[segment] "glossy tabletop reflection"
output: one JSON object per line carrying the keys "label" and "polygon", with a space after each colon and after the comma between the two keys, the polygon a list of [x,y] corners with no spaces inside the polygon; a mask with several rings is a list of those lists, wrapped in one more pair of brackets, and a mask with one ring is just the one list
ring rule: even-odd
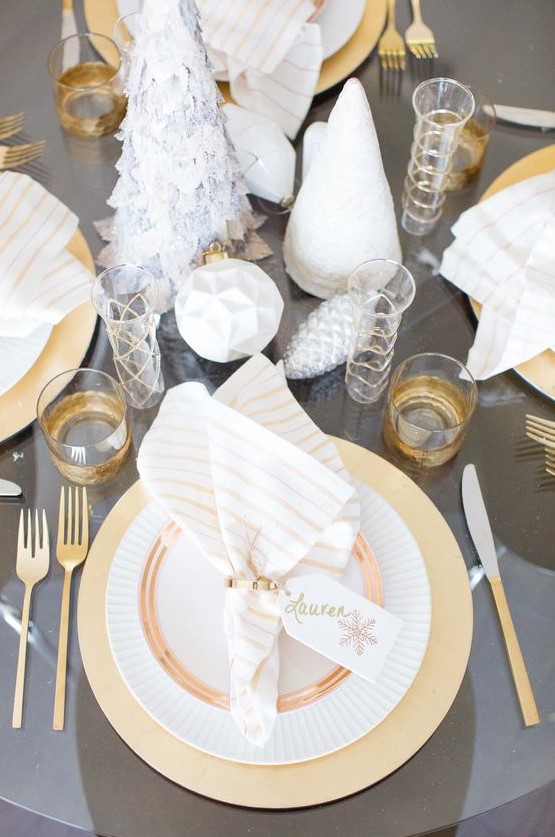
{"label": "glossy tabletop reflection", "polygon": [[[263,812],[224,805],[196,795],[164,778],[137,757],[111,728],[91,692],[80,660],[73,607],[66,729],[62,732],[51,731],[58,619],[63,573],[53,558],[48,581],[35,589],[23,730],[10,728],[23,588],[15,573],[15,549],[20,501],[0,500],[2,547],[0,562],[0,797],[54,819],[112,837],[242,834],[331,834],[406,837],[438,829],[488,811],[555,781],[555,607],[555,480],[544,472],[542,455],[524,439],[525,413],[555,418],[555,405],[511,371],[479,384],[479,402],[461,451],[453,461],[426,473],[395,461],[437,505],[461,546],[473,587],[474,635],[467,673],[455,703],[433,736],[409,762],[378,784],[352,797],[318,808],[292,812]],[[424,16],[435,32],[440,55],[433,68],[409,66],[396,85],[381,76],[375,51],[356,73],[365,87],[372,108],[385,168],[398,211],[414,121],[411,98],[420,71],[454,78],[484,90],[494,102],[539,108],[554,107],[552,71],[555,4],[535,0],[518,6],[499,0],[426,0]],[[47,140],[44,156],[26,169],[79,216],[81,229],[94,256],[102,245],[92,223],[109,213],[105,203],[115,183],[119,143],[111,136],[92,143],[63,135],[56,118],[46,66],[48,51],[59,38],[61,14],[58,0],[3,2],[0,36],[1,114],[26,111],[24,140]],[[404,262],[416,279],[416,299],[403,318],[393,364],[416,352],[437,351],[465,360],[475,332],[475,319],[467,298],[437,275],[441,254],[451,240],[450,227],[462,211],[475,203],[495,177],[518,159],[555,141],[555,134],[498,124],[493,132],[483,171],[466,190],[448,195],[442,220],[433,234],[421,239],[401,234]],[[469,461],[477,466],[498,549],[506,591],[542,719],[540,726],[523,727],[490,589],[472,570],[477,559],[463,517],[460,493],[461,471]],[[322,430],[363,446],[393,461],[381,438],[383,402],[365,408],[349,399],[344,388],[344,366],[318,379],[290,383],[294,395]],[[45,507],[54,533],[60,482],[36,423],[0,446],[0,475],[23,485],[25,504]],[[301,291],[286,275],[280,248],[288,216],[271,214],[261,231],[275,253],[261,265],[277,283],[286,305],[279,333],[265,352],[275,362],[281,357],[292,333],[319,301]],[[171,313],[163,318],[158,332],[167,387],[184,380],[200,380],[213,390],[240,365],[208,362],[194,354],[178,336]],[[111,486],[92,489],[92,535],[136,475],[134,456]],[[84,364],[114,372],[103,328],[98,327]],[[305,124],[327,119],[339,91],[337,87],[316,99]],[[156,411],[132,412],[133,438],[136,449]],[[397,25],[402,32],[410,22],[409,3],[398,3]],[[75,2],[78,23],[85,29],[82,4]]]}

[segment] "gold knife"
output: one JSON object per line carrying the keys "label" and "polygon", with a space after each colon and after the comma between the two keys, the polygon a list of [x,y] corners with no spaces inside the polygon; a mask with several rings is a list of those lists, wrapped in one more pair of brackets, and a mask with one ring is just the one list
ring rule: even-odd
{"label": "gold knife", "polygon": [[[73,6],[73,0],[61,0],[62,11],[61,34],[61,41],[73,35],[77,34],[77,26]],[[79,60],[79,49],[77,39],[73,40],[63,46],[63,58],[62,62],[64,71],[70,67],[75,66]]]}
{"label": "gold knife", "polygon": [[462,499],[468,527],[481,563],[488,578],[496,605],[514,681],[525,725],[530,726],[540,723],[540,717],[508,605],[500,573],[491,529],[479,483],[475,465],[467,464],[463,472],[462,483]]}

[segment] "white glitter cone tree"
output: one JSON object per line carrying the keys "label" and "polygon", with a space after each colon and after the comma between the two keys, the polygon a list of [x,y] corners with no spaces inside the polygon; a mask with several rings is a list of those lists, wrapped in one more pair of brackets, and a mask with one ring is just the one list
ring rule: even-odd
{"label": "white glitter cone tree", "polygon": [[221,96],[213,79],[201,33],[196,6],[193,0],[144,0],[141,17],[136,26],[126,82],[128,102],[127,114],[121,126],[122,153],[117,165],[119,179],[108,202],[116,211],[109,231],[100,230],[111,242],[98,259],[103,265],[130,262],[144,266],[158,279],[161,295],[158,307],[162,312],[170,307],[181,284],[187,277],[199,253],[216,240],[231,250],[246,238],[248,231],[256,225],[234,151],[226,134],[220,107]]}
{"label": "white glitter cone tree", "polygon": [[302,289],[324,299],[346,291],[348,277],[355,267],[368,259],[385,258],[401,261],[401,252],[391,191],[384,170],[377,136],[370,108],[363,87],[355,78],[347,81],[330,115],[325,132],[314,152],[314,157],[296,200],[288,223],[284,244],[285,265],[289,274]]}

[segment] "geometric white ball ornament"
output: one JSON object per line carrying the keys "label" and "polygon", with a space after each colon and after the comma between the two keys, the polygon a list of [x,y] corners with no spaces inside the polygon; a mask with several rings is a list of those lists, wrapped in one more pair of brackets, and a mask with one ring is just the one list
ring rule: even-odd
{"label": "geometric white ball ornament", "polygon": [[284,306],[283,300],[273,280],[259,267],[247,261],[231,258],[224,258],[194,269],[179,291],[175,301],[175,310],[177,326],[182,337],[195,352],[206,359],[221,362],[239,359],[255,354],[263,349],[277,333]]}

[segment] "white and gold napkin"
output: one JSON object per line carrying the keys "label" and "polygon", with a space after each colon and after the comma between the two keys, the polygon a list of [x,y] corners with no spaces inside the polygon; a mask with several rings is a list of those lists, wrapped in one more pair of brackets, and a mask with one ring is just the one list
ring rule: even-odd
{"label": "white and gold napkin", "polygon": [[[143,481],[180,527],[193,537],[203,554],[222,574],[222,585],[226,579],[277,582],[297,565],[315,567],[341,577],[359,527],[359,505],[357,496],[333,443],[317,428],[291,395],[281,374],[265,357],[258,355],[250,359],[212,398],[200,383],[184,383],[168,391],[156,419],[144,439],[138,455],[138,469]],[[260,591],[230,587],[226,593],[224,620],[230,668],[230,710],[240,730],[250,740],[261,747],[270,737],[275,722],[279,668],[278,635],[281,628],[277,591]]]}
{"label": "white and gold napkin", "polygon": [[77,306],[90,299],[92,275],[65,247],[77,228],[78,218],[63,203],[27,175],[8,171],[0,175],[0,335],[24,337],[44,322],[55,324]]}
{"label": "white and gold napkin", "polygon": [[312,0],[199,0],[198,6],[202,21],[203,39],[214,49],[231,56],[246,66],[263,73],[272,73],[281,62],[295,41],[301,28],[315,12],[315,6]]}
{"label": "white and gold napkin", "polygon": [[198,4],[202,20],[203,36],[216,69],[229,78],[231,94],[236,104],[273,119],[291,139],[295,137],[310,107],[318,81],[323,55],[320,25],[308,22],[315,11],[313,0],[201,0]]}
{"label": "white and gold napkin", "polygon": [[555,170],[522,181],[499,192],[463,213],[452,229],[455,240],[445,252],[440,269],[441,274],[482,306],[475,340],[468,357],[467,366],[476,379],[484,379],[512,368],[550,348],[555,349],[555,261],[553,257],[555,241]]}
{"label": "white and gold napkin", "polygon": [[252,110],[277,122],[288,137],[294,139],[310,108],[319,77],[323,54],[323,48],[319,24],[308,23],[303,25],[295,41],[286,55],[271,73],[266,74],[252,69],[230,55],[227,59],[227,66],[232,97],[237,104],[247,109]]}

